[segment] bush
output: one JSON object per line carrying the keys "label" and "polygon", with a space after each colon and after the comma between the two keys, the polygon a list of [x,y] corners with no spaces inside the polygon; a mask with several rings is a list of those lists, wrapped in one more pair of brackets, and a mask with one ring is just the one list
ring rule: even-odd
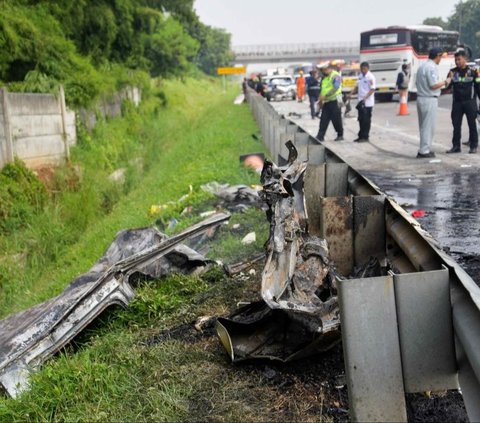
{"label": "bush", "polygon": [[31,171],[27,169],[22,161],[17,159],[12,163],[6,165],[0,172],[0,233],[8,233],[31,221],[36,214],[43,209],[47,198],[47,193],[45,188],[38,178]]}

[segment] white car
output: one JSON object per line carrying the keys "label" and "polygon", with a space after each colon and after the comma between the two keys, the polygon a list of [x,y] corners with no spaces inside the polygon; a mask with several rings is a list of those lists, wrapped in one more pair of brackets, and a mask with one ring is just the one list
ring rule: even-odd
{"label": "white car", "polygon": [[296,84],[293,76],[289,75],[273,75],[262,77],[262,81],[265,86],[265,98],[269,101],[276,100],[278,101],[286,99],[290,99],[295,100],[296,96]]}

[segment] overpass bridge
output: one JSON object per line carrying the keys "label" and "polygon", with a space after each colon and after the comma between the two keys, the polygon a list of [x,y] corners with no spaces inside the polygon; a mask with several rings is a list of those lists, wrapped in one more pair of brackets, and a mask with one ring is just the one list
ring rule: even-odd
{"label": "overpass bridge", "polygon": [[333,42],[311,43],[284,44],[244,45],[234,46],[233,51],[235,55],[234,63],[246,65],[258,63],[301,62],[316,62],[324,60],[339,58],[346,60],[358,60],[359,56],[359,41],[353,42]]}

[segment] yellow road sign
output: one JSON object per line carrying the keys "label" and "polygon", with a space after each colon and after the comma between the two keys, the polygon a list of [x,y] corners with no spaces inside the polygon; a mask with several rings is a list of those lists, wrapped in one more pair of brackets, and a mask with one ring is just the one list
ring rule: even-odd
{"label": "yellow road sign", "polygon": [[246,72],[246,67],[219,67],[221,68],[217,68],[217,74],[220,75],[224,75],[241,74],[245,74]]}

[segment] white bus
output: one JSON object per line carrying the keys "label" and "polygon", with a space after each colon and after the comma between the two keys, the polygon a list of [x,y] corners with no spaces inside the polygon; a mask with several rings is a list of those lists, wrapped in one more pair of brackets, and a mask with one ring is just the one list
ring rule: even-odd
{"label": "white bus", "polygon": [[379,28],[361,33],[360,54],[360,62],[367,61],[370,65],[370,70],[376,76],[377,90],[376,95],[390,101],[393,95],[397,91],[395,86],[398,74],[403,64],[409,64],[411,75],[409,89],[409,93],[416,93],[416,77],[418,68],[421,63],[428,59],[428,53],[431,48],[438,47],[444,49],[447,54],[442,60],[439,67],[440,79],[445,79],[449,71],[454,65],[454,54],[459,43],[459,33],[455,31],[446,31],[438,26],[419,25],[415,26],[392,26],[385,28]]}

